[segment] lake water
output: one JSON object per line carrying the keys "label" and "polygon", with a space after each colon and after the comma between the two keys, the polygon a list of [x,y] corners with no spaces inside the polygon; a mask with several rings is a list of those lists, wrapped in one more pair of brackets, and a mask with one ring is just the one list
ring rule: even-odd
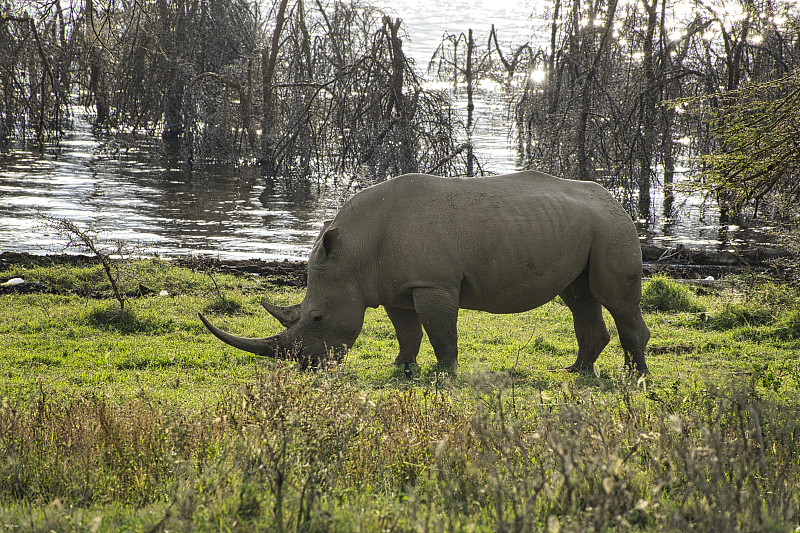
{"label": "lake water", "polygon": [[[143,141],[128,147],[94,137],[86,118],[76,114],[74,130],[65,135],[61,143],[43,155],[19,150],[0,153],[0,250],[39,253],[62,252],[63,240],[42,224],[42,216],[64,217],[83,227],[91,227],[103,238],[139,245],[143,254],[169,256],[192,254],[231,259],[257,258],[269,260],[305,259],[323,220],[331,218],[342,201],[336,189],[307,183],[298,185],[264,178],[257,169],[209,167],[187,171],[176,156],[165,152],[160,143]],[[424,2],[420,0],[386,3],[388,12],[403,19],[410,38],[404,44],[405,51],[423,68],[446,32],[455,35],[472,28],[476,39],[484,40],[494,22],[501,43],[533,41],[541,22],[532,18],[531,3],[499,0]],[[639,225],[643,239],[666,247],[681,244],[706,251],[730,251],[745,248],[753,242],[769,242],[770,237],[762,232],[718,224],[718,212],[697,195],[676,197],[674,217],[662,217]],[[487,88],[476,102],[474,144],[486,170],[497,173],[512,171],[517,168],[517,156],[508,129],[507,109],[501,94]]]}

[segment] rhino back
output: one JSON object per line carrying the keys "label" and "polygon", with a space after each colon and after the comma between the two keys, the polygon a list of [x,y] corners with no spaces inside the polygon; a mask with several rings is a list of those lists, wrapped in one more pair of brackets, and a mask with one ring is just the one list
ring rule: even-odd
{"label": "rhino back", "polygon": [[434,287],[459,291],[461,307],[501,313],[523,311],[547,302],[569,285],[585,268],[593,245],[615,246],[625,249],[635,245],[634,255],[639,252],[636,231],[629,216],[607,191],[593,183],[564,180],[536,172],[523,172],[509,175],[478,178],[442,178],[418,174],[402,176],[367,189],[353,197],[341,210],[333,223],[350,234],[351,253],[363,282],[369,285],[376,301],[371,303],[408,307],[412,305],[410,291],[418,287]]}

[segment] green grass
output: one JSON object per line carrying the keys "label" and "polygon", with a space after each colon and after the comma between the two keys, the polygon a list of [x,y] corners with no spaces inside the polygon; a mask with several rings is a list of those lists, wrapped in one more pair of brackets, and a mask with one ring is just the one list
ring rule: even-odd
{"label": "green grass", "polygon": [[459,375],[438,374],[430,345],[425,341],[411,380],[391,364],[398,350],[392,327],[383,310],[368,310],[362,334],[344,362],[316,372],[300,372],[293,364],[262,360],[226,346],[205,331],[196,314],[200,310],[231,332],[252,336],[270,335],[281,328],[258,304],[264,294],[281,304],[300,302],[303,292],[276,289],[266,280],[250,276],[209,275],[173,267],[161,260],[126,264],[130,284],[142,284],[156,291],[147,297],[131,297],[123,313],[95,267],[16,268],[0,273],[0,279],[19,275],[46,284],[49,294],[0,295],[0,529],[46,531],[235,531],[609,531],[613,530],[794,531],[800,521],[799,399],[800,301],[792,288],[767,284],[749,290],[717,289],[701,294],[664,277],[646,283],[644,292],[660,301],[644,316],[653,333],[647,356],[652,375],[639,380],[622,372],[622,354],[612,319],[606,317],[613,340],[598,360],[596,376],[567,374],[562,369],[574,361],[576,346],[569,310],[558,299],[532,312],[500,316],[463,310],[459,319]]}

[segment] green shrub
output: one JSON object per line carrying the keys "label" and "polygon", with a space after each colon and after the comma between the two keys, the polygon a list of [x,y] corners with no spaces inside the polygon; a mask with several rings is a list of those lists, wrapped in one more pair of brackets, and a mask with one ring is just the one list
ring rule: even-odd
{"label": "green shrub", "polygon": [[777,334],[776,336],[781,339],[800,339],[800,309],[793,309],[780,318],[778,326]]}
{"label": "green shrub", "polygon": [[773,322],[775,318],[771,309],[763,305],[751,302],[750,303],[728,302],[723,305],[720,312],[711,319],[711,325],[714,329],[721,330],[732,329],[742,327],[754,327],[767,325]]}
{"label": "green shrub", "polygon": [[[800,340],[800,308],[791,288],[778,287],[702,297],[709,314],[646,315],[654,339],[649,349],[653,376],[637,381],[620,369],[619,359],[601,357],[597,376],[575,376],[556,370],[575,352],[569,309],[551,304],[530,314],[493,316],[468,310],[460,315],[461,366],[459,376],[439,375],[427,340],[411,381],[391,364],[398,345],[385,312],[368,310],[362,335],[345,362],[317,372],[301,372],[294,363],[257,358],[223,349],[196,317],[211,308],[233,332],[275,331],[278,327],[257,304],[264,281],[252,277],[169,270],[161,264],[140,263],[139,282],[158,291],[164,286],[175,297],[143,296],[123,312],[110,300],[93,301],[73,295],[28,294],[0,296],[0,523],[32,531],[194,530],[335,531],[793,531],[800,521],[800,467],[796,453],[800,419],[796,338]],[[676,282],[662,279],[645,287],[646,298],[667,295],[670,308],[681,295],[696,305],[700,298]],[[284,290],[268,294],[273,304],[300,302],[304,291]],[[715,325],[731,325],[733,332],[713,330]],[[65,281],[80,276],[63,270]]]}
{"label": "green shrub", "polygon": [[703,311],[705,308],[689,290],[671,279],[661,276],[655,276],[643,287],[641,305],[644,310],[649,311],[672,313],[686,312],[691,313]]}
{"label": "green shrub", "polygon": [[798,306],[798,296],[795,289],[790,285],[781,285],[771,282],[767,282],[757,287],[760,289],[757,294],[763,301],[765,305],[775,308],[792,308]]}

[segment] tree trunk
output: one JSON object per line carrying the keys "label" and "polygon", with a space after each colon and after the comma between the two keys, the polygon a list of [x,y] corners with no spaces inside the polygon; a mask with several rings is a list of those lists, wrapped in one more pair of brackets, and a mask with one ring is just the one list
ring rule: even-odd
{"label": "tree trunk", "polygon": [[[673,216],[674,192],[674,172],[675,166],[673,154],[674,150],[673,129],[676,118],[676,112],[674,106],[664,106],[661,111],[662,122],[661,141],[661,153],[664,171],[663,182],[664,189],[663,212],[664,217],[668,219]],[[689,46],[684,48],[682,52],[676,54],[673,62],[666,27],[666,1],[662,1],[660,19],[660,46],[659,51],[661,64],[663,69],[672,69],[674,64],[681,65]],[[669,99],[673,97],[673,92],[677,92],[679,86],[677,81],[670,80],[664,88],[664,98]]]}
{"label": "tree trunk", "polygon": [[644,81],[641,98],[642,109],[640,114],[638,159],[639,165],[637,182],[638,188],[638,209],[640,217],[649,218],[651,210],[651,186],[653,143],[656,111],[656,103],[654,81],[654,39],[658,18],[657,4],[659,0],[652,0],[651,4],[644,0],[642,4],[647,14],[647,25],[643,45],[643,67]]}
{"label": "tree trunk", "polygon": [[[402,47],[402,41],[398,34],[402,21],[399,17],[393,21],[390,17],[384,16],[384,28],[389,37],[392,62],[392,71],[390,81],[390,92],[385,119],[390,121],[397,120],[395,128],[399,131],[401,157],[400,158],[400,173],[418,172],[417,160],[413,148],[413,140],[409,121],[413,118],[413,111],[403,93],[404,75],[406,60]],[[397,117],[393,116],[393,110],[396,110]]]}
{"label": "tree trunk", "polygon": [[663,206],[664,216],[670,218],[672,214],[674,199],[674,169],[675,167],[673,153],[672,127],[674,122],[675,112],[673,107],[663,110],[662,146],[661,149],[662,153],[664,174],[663,178],[664,194],[664,202]]}
{"label": "tree trunk", "polygon": [[558,98],[560,87],[560,77],[556,77],[557,38],[558,22],[558,18],[560,14],[561,0],[554,0],[553,15],[551,24],[550,47],[550,54],[547,64],[547,77],[546,84],[548,96],[548,114],[552,115],[556,112],[558,105]]}
{"label": "tree trunk", "polygon": [[269,47],[262,50],[262,145],[261,163],[266,164],[271,170],[276,170],[275,151],[276,140],[273,83],[280,45],[281,34],[285,23],[285,16],[288,0],[281,0],[277,12],[275,26],[271,38]]}
{"label": "tree trunk", "polygon": [[465,77],[466,75],[467,93],[467,129],[471,130],[473,122],[474,103],[473,100],[473,58],[474,48],[473,29],[468,29],[467,45],[466,66]]}
{"label": "tree trunk", "polygon": [[390,88],[389,99],[384,118],[388,120],[391,118],[396,110],[398,116],[403,120],[406,116],[406,108],[403,92],[405,58],[402,48],[402,42],[398,35],[398,33],[401,23],[401,18],[394,21],[388,16],[384,16],[383,20],[385,29],[389,39],[392,61],[392,71],[390,81]]}
{"label": "tree trunk", "polygon": [[165,92],[163,102],[163,111],[164,127],[162,131],[162,139],[169,142],[177,141],[185,132],[184,101],[186,83],[181,67],[181,52],[178,48],[176,36],[187,32],[184,1],[178,2],[174,8],[175,19],[172,18],[167,0],[159,0],[157,5],[159,15],[160,33],[163,37],[162,47],[171,52],[166,56],[168,61]]}
{"label": "tree trunk", "polygon": [[[596,82],[595,78],[601,61],[605,53],[606,45],[610,37],[614,22],[617,0],[610,0],[602,37],[592,62],[586,70],[581,89],[579,115],[576,130],[576,143],[578,166],[578,179],[585,180],[591,179],[592,173],[589,151],[587,146],[586,137],[592,101],[592,92]],[[573,12],[573,24],[577,19],[578,13]]]}
{"label": "tree trunk", "polygon": [[183,112],[184,83],[178,66],[174,64],[170,66],[168,76],[168,88],[164,97],[164,107],[163,111],[164,123],[164,127],[162,133],[162,137],[165,141],[174,142],[178,140],[184,132]]}
{"label": "tree trunk", "polygon": [[108,124],[109,113],[108,100],[106,92],[102,58],[102,48],[98,45],[99,35],[96,31],[94,20],[94,11],[93,0],[85,0],[85,7],[86,25],[85,40],[88,52],[89,72],[89,90],[95,103],[96,111],[96,116],[94,124],[94,128],[101,128]]}

